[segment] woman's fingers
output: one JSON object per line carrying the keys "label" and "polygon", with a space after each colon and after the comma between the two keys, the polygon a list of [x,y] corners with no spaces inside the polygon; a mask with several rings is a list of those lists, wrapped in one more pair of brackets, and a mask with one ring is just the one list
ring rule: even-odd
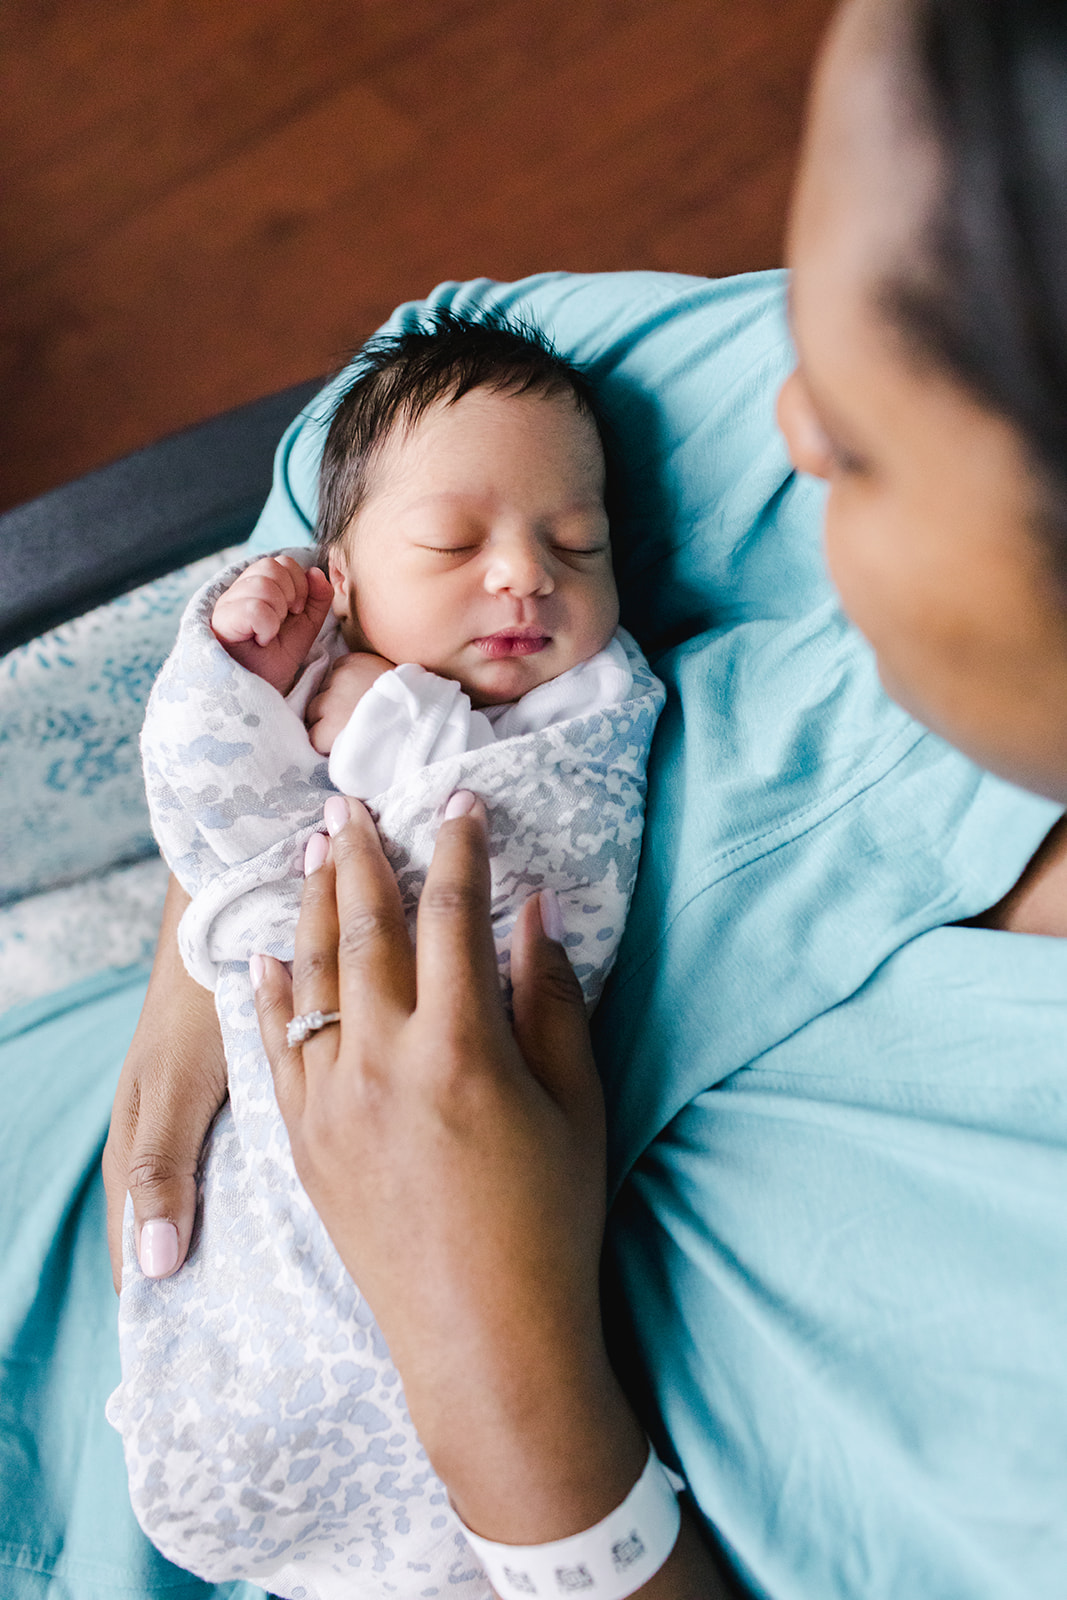
{"label": "woman's fingers", "polygon": [[552,890],[529,897],[517,919],[513,937],[511,966],[515,1036],[521,1052],[536,1077],[566,1111],[599,1122],[602,1118],[602,1098],[593,1056],[583,993],[563,946],[558,904]]}
{"label": "woman's fingers", "polygon": [[[369,1040],[384,1039],[388,1028],[411,1014],[415,1004],[414,959],[398,886],[369,813],[359,801],[338,796],[327,802],[326,815],[331,834],[332,865],[322,873],[336,879],[332,944],[328,919],[328,907],[321,903],[310,879],[306,885],[297,937],[297,959],[322,964],[331,948],[337,951],[340,1009],[359,1021]],[[296,994],[303,1007],[302,990]]]}
{"label": "woman's fingers", "polygon": [[368,812],[359,803],[334,796],[324,812],[334,838],[314,833],[305,848],[305,881],[296,935],[292,980],[279,962],[258,954],[249,963],[263,1043],[273,1071],[279,1107],[288,1126],[303,1113],[306,1069],[335,1061],[340,1047],[340,1026],[333,1023],[311,1032],[301,1044],[288,1044],[287,1028],[294,1015],[344,1010],[350,1018],[359,1018],[359,1038],[371,1045],[386,1038],[398,1016],[407,1017],[414,1006],[413,957],[397,886]]}
{"label": "woman's fingers", "polygon": [[332,1012],[338,1010],[338,952],[339,932],[334,868],[326,835],[315,832],[307,842],[304,857],[305,883],[297,929],[293,967],[292,997],[296,1014],[314,1011]]}
{"label": "woman's fingers", "polygon": [[132,1199],[141,1263],[149,1276],[167,1276],[184,1262],[193,1230],[197,1197],[196,1180],[205,1135],[227,1094],[226,1066],[213,996],[187,975],[178,950],[175,930],[190,899],[172,878],[168,887],[153,974],[137,1029],[122,1069],[102,1165],[107,1198],[108,1240],[116,1291],[121,1287],[123,1219],[128,1191]]}
{"label": "woman's fingers", "polygon": [[197,1173],[207,1132],[226,1095],[225,1071],[218,1075],[207,1068],[192,1075],[181,1060],[155,1059],[152,1075],[134,1076],[120,1086],[102,1164],[108,1200],[108,1240],[116,1291],[121,1287],[123,1214],[128,1191],[133,1207],[139,1262],[146,1276],[156,1278],[170,1276],[186,1258],[194,1224],[197,1196]]}
{"label": "woman's fingers", "polygon": [[271,957],[255,954],[250,960],[250,972],[263,1046],[273,1073],[278,1107],[288,1128],[301,1115],[304,1103],[304,1063],[301,1047],[288,1045],[287,1028],[294,1013],[292,982],[283,964]]}
{"label": "woman's fingers", "polygon": [[490,916],[491,886],[485,804],[467,791],[458,791],[448,802],[419,904],[417,931],[417,972],[419,1009],[444,1025],[484,1024],[487,1020],[505,1023]]}

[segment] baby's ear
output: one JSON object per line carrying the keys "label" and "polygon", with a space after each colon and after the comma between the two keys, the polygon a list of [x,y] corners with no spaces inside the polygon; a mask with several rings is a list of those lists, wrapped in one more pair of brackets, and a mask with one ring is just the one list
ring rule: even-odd
{"label": "baby's ear", "polygon": [[350,650],[365,651],[370,649],[362,633],[359,622],[353,583],[349,571],[347,553],[341,544],[328,551],[329,579],[333,589],[332,611],[339,620],[342,637]]}
{"label": "baby's ear", "polygon": [[334,592],[333,599],[333,613],[343,620],[349,618],[352,610],[347,562],[343,548],[337,547],[330,550],[328,558],[328,575]]}

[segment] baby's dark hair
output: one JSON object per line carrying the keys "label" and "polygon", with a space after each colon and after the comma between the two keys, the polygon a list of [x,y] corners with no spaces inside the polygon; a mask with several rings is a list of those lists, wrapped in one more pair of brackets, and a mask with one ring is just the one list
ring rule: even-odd
{"label": "baby's dark hair", "polygon": [[319,475],[319,505],[316,533],[319,560],[324,563],[368,495],[370,467],[377,452],[396,427],[410,428],[438,400],[451,404],[478,387],[509,395],[571,396],[578,411],[599,426],[591,387],[579,369],[562,358],[543,334],[529,326],[486,314],[468,319],[440,309],[411,329],[375,337],[359,352],[359,371],[338,400],[329,425]]}

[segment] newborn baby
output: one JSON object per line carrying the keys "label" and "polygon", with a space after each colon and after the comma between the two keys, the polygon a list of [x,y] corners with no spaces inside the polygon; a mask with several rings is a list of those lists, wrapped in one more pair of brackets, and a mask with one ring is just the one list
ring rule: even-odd
{"label": "newborn baby", "polygon": [[630,638],[620,630],[604,502],[604,457],[589,395],[581,377],[526,331],[448,318],[369,346],[330,423],[320,478],[319,568],[305,552],[284,553],[224,574],[194,597],[150,702],[143,739],[146,786],[162,853],[192,898],[178,936],[188,970],[216,992],[231,1089],[204,1156],[200,1218],[186,1267],[160,1282],[141,1274],[128,1210],[120,1317],[122,1380],[108,1414],[123,1436],[134,1507],[145,1531],[169,1558],[212,1581],[247,1579],[295,1600],[435,1594],[490,1600],[490,1589],[411,1427],[397,1375],[377,1327],[296,1178],[252,1004],[247,961],[256,950],[291,959],[304,847],[333,788],[370,800],[411,922],[445,803],[460,786],[484,796],[489,810],[494,932],[505,987],[511,925],[530,892],[556,890],[565,942],[589,1004],[595,1003],[616,951],[639,857],[646,755],[663,692]]}
{"label": "newborn baby", "polygon": [[[222,594],[211,615],[211,629],[237,662],[283,691],[307,721],[313,747],[330,758],[330,778],[344,793],[370,799],[415,767],[626,699],[633,679],[624,647],[612,637],[619,616],[603,493],[604,459],[592,414],[578,409],[576,393],[505,393],[483,384],[382,430],[374,442],[348,435],[357,428],[354,395],[336,412],[325,454],[319,559],[330,576],[287,555],[255,562]],[[339,625],[303,664],[331,600]],[[443,362],[448,353],[439,337],[434,354]],[[328,688],[312,699],[328,671]]]}

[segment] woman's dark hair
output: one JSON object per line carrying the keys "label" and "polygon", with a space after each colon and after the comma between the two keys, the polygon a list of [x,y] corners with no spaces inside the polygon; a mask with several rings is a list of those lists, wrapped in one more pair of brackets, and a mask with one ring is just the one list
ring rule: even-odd
{"label": "woman's dark hair", "polygon": [[914,275],[892,283],[885,296],[888,313],[920,355],[935,362],[1020,431],[1044,492],[1041,518],[1060,573],[1067,582],[1067,4],[1062,0],[913,0],[909,8],[912,59],[920,113],[936,139],[943,166],[942,187],[923,242],[925,256]]}
{"label": "woman's dark hair", "polygon": [[316,531],[319,559],[324,562],[331,548],[337,544],[368,493],[368,466],[396,426],[411,428],[436,401],[454,402],[472,390],[483,387],[505,394],[570,395],[578,411],[597,422],[592,390],[579,370],[558,355],[546,338],[532,328],[489,315],[468,320],[441,309],[413,328],[371,339],[359,353],[359,370],[335,406],[325,444],[319,475],[319,507]]}

